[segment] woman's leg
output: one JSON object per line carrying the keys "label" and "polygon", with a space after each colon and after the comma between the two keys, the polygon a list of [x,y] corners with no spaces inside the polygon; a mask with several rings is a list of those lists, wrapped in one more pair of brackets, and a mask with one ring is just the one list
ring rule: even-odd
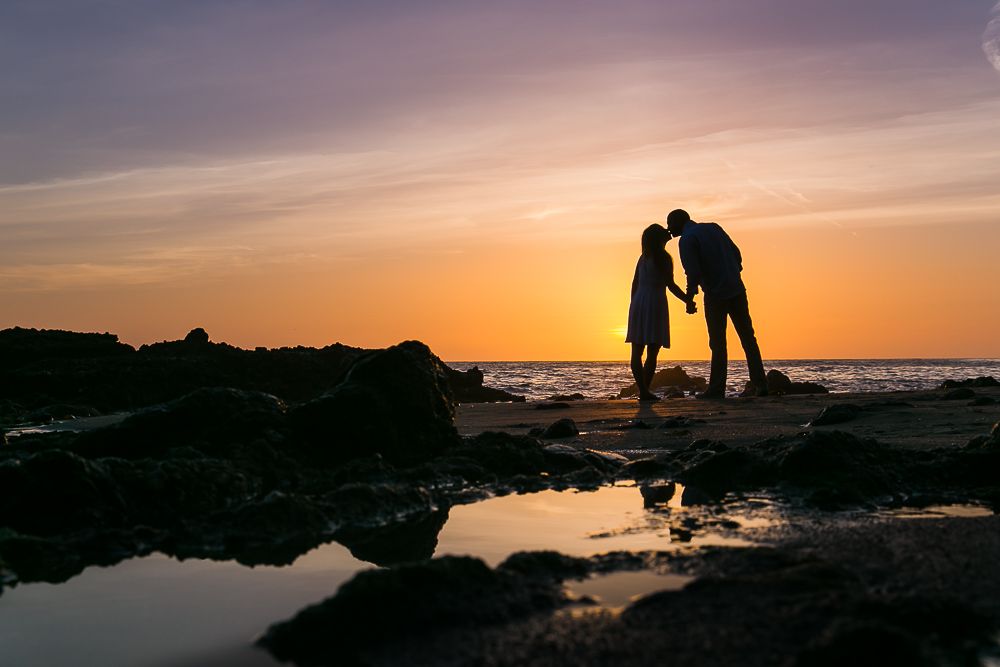
{"label": "woman's leg", "polygon": [[657,359],[660,345],[648,345],[645,363],[643,367],[644,383],[647,393],[652,394],[650,387],[656,370]]}
{"label": "woman's leg", "polygon": [[644,369],[642,359],[642,354],[644,346],[640,343],[632,343],[632,349],[630,367],[637,386],[640,397],[648,393],[647,384],[644,377]]}

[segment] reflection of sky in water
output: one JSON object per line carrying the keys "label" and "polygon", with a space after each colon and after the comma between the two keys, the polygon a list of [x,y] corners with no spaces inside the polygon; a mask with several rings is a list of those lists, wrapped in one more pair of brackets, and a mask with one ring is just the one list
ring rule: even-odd
{"label": "reflection of sky in water", "polygon": [[[264,652],[249,648],[254,638],[272,623],[289,617],[303,607],[326,598],[359,569],[372,566],[353,557],[346,548],[333,542],[307,553],[289,567],[245,567],[235,563],[191,559],[182,562],[160,555],[134,559],[109,568],[92,567],[62,585],[28,584],[5,590],[0,597],[0,638],[5,664],[22,666],[43,665],[115,664],[168,666],[221,664],[222,659],[238,665],[274,664]],[[643,499],[637,487],[616,486],[592,492],[547,492],[502,497],[452,508],[435,554],[472,554],[494,566],[514,552],[550,548],[572,555],[586,556],[621,549],[638,550],[670,548],[669,529],[657,515],[643,509]],[[599,597],[604,605],[621,606],[635,595],[672,586],[674,581],[652,573],[618,573],[572,584],[574,593]],[[677,506],[680,493],[665,504]],[[610,537],[592,537],[606,532]]]}
{"label": "reflection of sky in water", "polygon": [[[65,665],[144,665],[160,667],[239,665],[276,665],[265,652],[251,648],[252,641],[271,624],[333,594],[338,586],[359,570],[373,565],[356,559],[343,545],[331,543],[310,551],[289,567],[246,567],[233,562],[216,562],[192,559],[182,562],[160,555],[134,559],[109,568],[92,567],[63,585],[29,584],[5,590],[0,597],[0,642],[4,665],[59,667]],[[782,519],[769,499],[745,499],[722,512],[718,506],[681,507],[682,487],[664,486],[648,511],[638,487],[621,485],[590,492],[544,492],[493,498],[476,504],[453,507],[440,534],[436,554],[471,554],[495,565],[517,551],[549,549],[581,557],[618,550],[668,550],[679,546],[671,540],[671,526],[687,517],[734,519],[743,529],[740,537],[708,530],[681,544],[746,545],[746,531],[773,525]],[[566,585],[574,596],[592,596],[605,608],[620,608],[635,597],[658,590],[681,588],[688,579],[679,575],[645,572],[617,572]],[[986,511],[982,509],[928,508],[929,514],[957,516]]]}
{"label": "reflection of sky in water", "polygon": [[[620,485],[589,492],[567,492],[547,491],[524,495],[510,495],[452,509],[447,523],[441,532],[436,555],[472,553],[495,566],[513,552],[550,549],[569,555],[584,557],[619,550],[643,551],[670,549],[672,543],[668,524],[670,513],[645,511],[638,487]],[[688,544],[740,546],[750,544],[745,540],[717,535],[706,535],[693,538]],[[679,509],[683,487],[677,484],[677,491],[664,503],[665,507]]]}

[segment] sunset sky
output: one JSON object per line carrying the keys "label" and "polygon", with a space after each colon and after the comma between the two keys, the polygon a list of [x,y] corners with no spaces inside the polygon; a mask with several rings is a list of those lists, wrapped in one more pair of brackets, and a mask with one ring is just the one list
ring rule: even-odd
{"label": "sunset sky", "polygon": [[[723,225],[742,249],[752,312],[765,358],[1000,357],[1000,7],[992,0],[514,0],[497,1],[173,0],[3,0],[0,20],[0,325],[115,332],[132,345],[178,337],[201,325],[217,340],[244,346],[342,343],[373,348],[416,337],[446,360],[622,359],[630,286],[642,229],[677,206]],[[671,299],[673,346],[663,359],[707,358],[705,322]]]}

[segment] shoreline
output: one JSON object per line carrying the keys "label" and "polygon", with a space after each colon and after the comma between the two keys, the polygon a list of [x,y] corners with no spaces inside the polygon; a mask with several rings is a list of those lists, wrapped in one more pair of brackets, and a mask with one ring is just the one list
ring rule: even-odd
{"label": "shoreline", "polygon": [[[460,434],[471,437],[486,431],[502,431],[525,436],[533,429],[545,427],[562,418],[573,419],[580,435],[552,440],[576,447],[616,452],[633,457],[649,451],[678,450],[699,439],[723,441],[730,445],[745,445],[772,437],[790,437],[809,430],[839,430],[897,447],[921,450],[965,445],[971,438],[986,432],[1000,417],[1000,387],[977,388],[972,398],[948,399],[950,390],[828,394],[714,400],[666,399],[653,403],[641,403],[633,399],[459,404],[455,421]],[[826,408],[847,404],[861,408],[852,419],[825,426],[807,426]],[[993,399],[993,405],[969,405],[977,399]]]}

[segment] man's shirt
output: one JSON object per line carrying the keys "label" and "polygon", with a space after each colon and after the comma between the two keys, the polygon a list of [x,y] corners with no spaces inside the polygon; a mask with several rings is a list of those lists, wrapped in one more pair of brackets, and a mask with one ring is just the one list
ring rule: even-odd
{"label": "man's shirt", "polygon": [[739,249],[722,228],[715,223],[697,223],[688,220],[679,240],[679,249],[681,261],[687,276],[687,292],[694,295],[700,285],[707,297],[722,298],[736,297],[746,291],[740,275],[742,268],[742,258]]}

